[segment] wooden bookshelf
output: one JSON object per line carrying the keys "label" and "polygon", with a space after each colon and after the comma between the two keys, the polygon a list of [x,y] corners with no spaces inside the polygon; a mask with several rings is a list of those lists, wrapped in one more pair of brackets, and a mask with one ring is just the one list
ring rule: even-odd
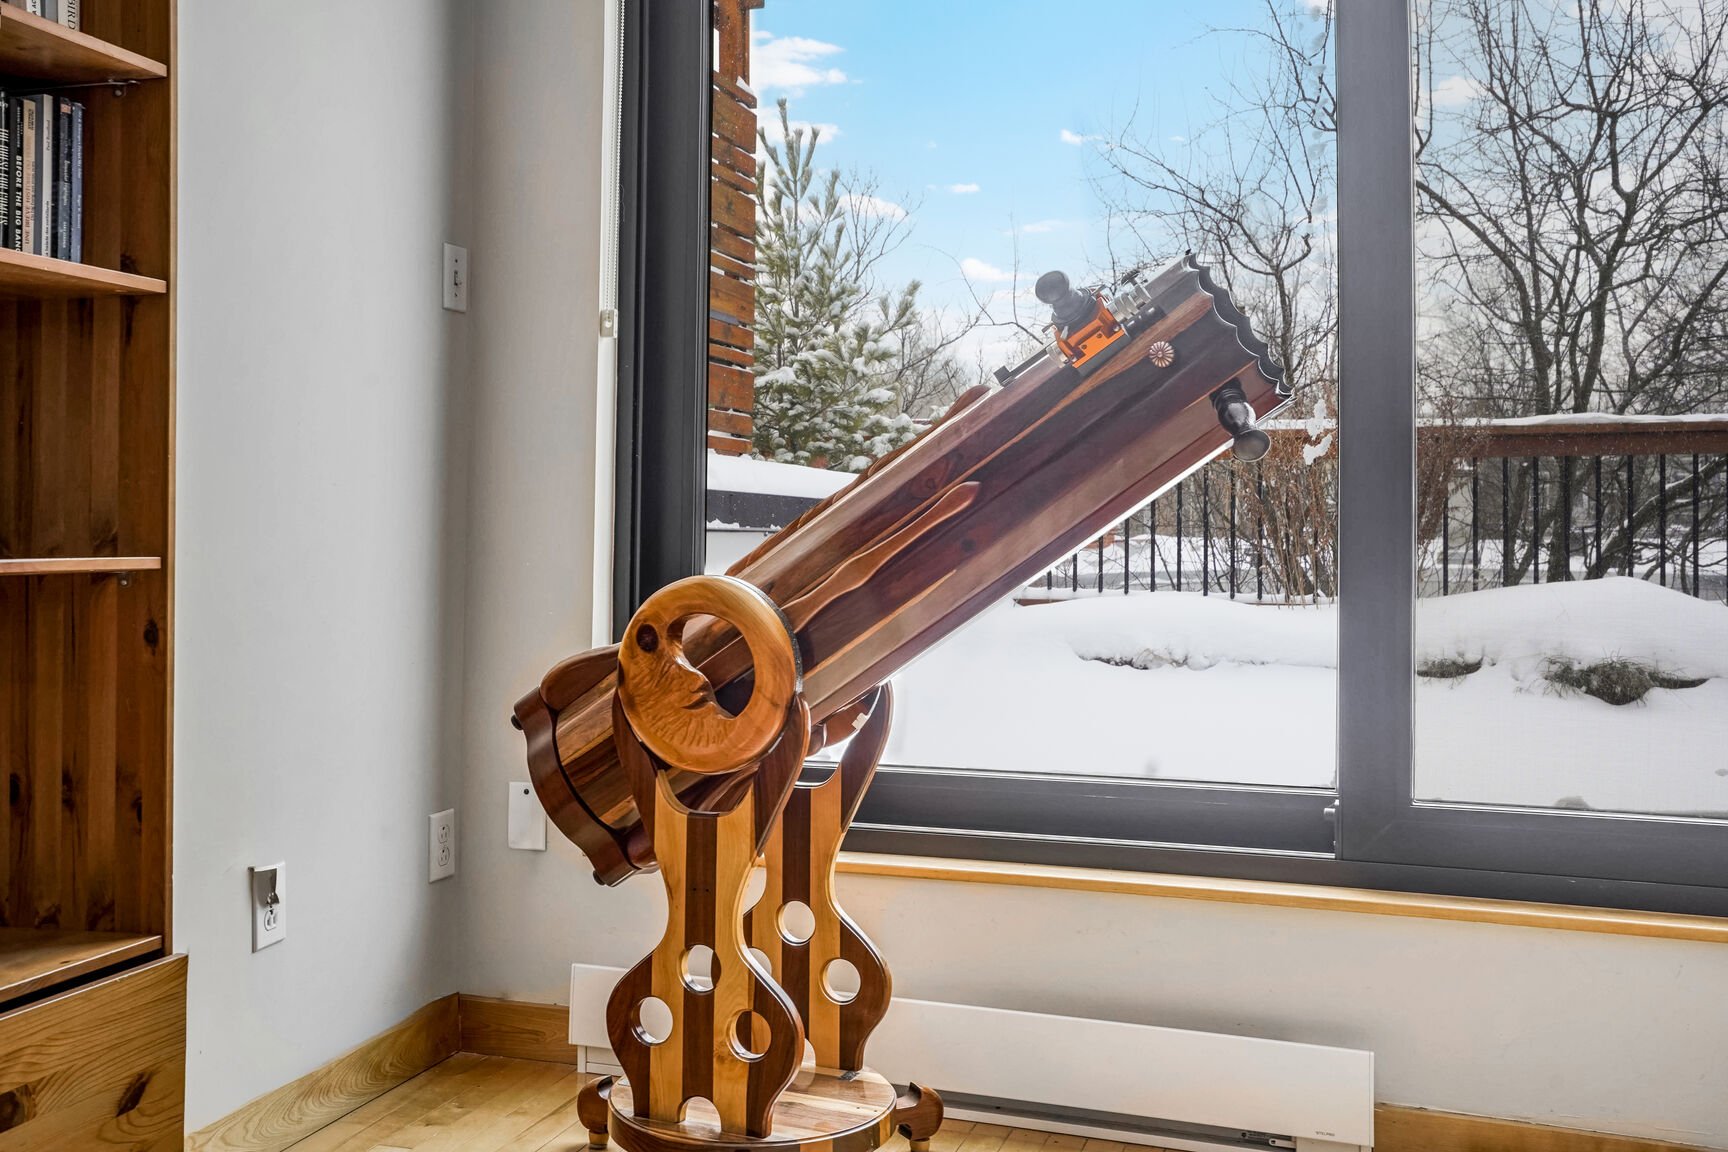
{"label": "wooden bookshelf", "polygon": [[[83,0],[81,33],[0,4],[0,87],[14,94],[59,87],[84,104],[83,264],[0,250],[0,742],[0,1067],[19,1064],[79,1090],[38,1095],[6,1131],[7,1147],[95,1147],[119,1124],[138,1150],[179,1152],[183,1083],[168,1067],[183,1047],[184,989],[179,962],[154,959],[171,951],[174,331],[174,0]],[[151,1100],[125,1117],[113,1111],[120,1086],[149,1080]],[[62,1022],[100,1018],[76,1044],[68,1041]],[[131,1117],[146,1110],[153,1127],[132,1139]]]}
{"label": "wooden bookshelf", "polygon": [[154,955],[162,949],[162,938],[158,935],[40,929],[0,928],[0,1009],[26,997],[31,997],[69,985],[91,975]]}
{"label": "wooden bookshelf", "polygon": [[161,557],[66,557],[62,558],[40,558],[0,559],[0,576],[17,576],[126,573],[158,570],[163,566]]}
{"label": "wooden bookshelf", "polygon": [[101,83],[110,81],[131,82],[166,78],[168,69],[162,63],[82,32],[73,32],[56,23],[7,4],[0,4],[0,75],[65,84]]}

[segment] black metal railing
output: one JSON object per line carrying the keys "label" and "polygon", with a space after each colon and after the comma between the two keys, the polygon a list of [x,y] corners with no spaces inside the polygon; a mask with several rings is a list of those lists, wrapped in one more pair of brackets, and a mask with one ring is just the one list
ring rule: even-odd
{"label": "black metal railing", "polygon": [[[1503,586],[1630,575],[1699,597],[1728,602],[1728,420],[1606,421],[1485,422],[1464,428],[1422,429],[1418,491],[1418,593],[1431,596]],[[1302,435],[1275,433],[1275,450],[1260,467],[1214,460],[1030,584],[1023,598],[1178,591],[1284,603],[1335,595],[1336,453],[1302,458]]]}

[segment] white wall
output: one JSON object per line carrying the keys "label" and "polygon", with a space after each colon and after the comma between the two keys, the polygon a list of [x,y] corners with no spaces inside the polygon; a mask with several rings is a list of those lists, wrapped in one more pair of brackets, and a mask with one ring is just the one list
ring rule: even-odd
{"label": "white wall", "polygon": [[[1374,1049],[1382,1101],[1636,1134],[1728,1148],[1728,949],[1723,946],[1339,913],[885,878],[843,877],[841,896],[888,955],[899,994]],[[534,4],[514,26],[486,25],[479,50],[482,213],[475,288],[482,298],[500,291],[483,277],[510,275],[512,315],[489,317],[481,329],[472,517],[476,536],[468,628],[464,991],[562,1003],[571,961],[630,965],[651,947],[664,925],[658,878],[640,877],[610,891],[593,885],[585,859],[554,832],[549,853],[512,852],[504,847],[503,781],[525,778],[520,737],[506,725],[509,704],[555,661],[585,646],[587,423],[587,305],[595,248],[586,239],[596,177],[588,159],[599,130],[594,84],[600,4]],[[536,107],[540,122],[529,126],[508,113],[516,100]],[[582,44],[573,69],[550,45]],[[568,149],[545,149],[547,138],[575,141]]]}
{"label": "white wall", "polygon": [[[505,845],[507,782],[527,779],[522,738],[509,724],[512,706],[557,660],[588,647],[592,633],[598,331],[601,231],[602,0],[537,0],[509,5],[510,19],[483,19],[477,27],[474,179],[477,193],[473,269],[475,319],[470,591],[467,605],[462,863],[465,900],[462,940],[466,973],[499,973],[487,986],[508,995],[525,991],[502,976],[518,948],[569,955],[594,927],[583,919],[563,915],[574,850],[561,842],[548,854],[511,851]],[[547,868],[547,854],[565,860],[565,867]],[[575,882],[590,885],[584,869]]]}
{"label": "white wall", "polygon": [[[304,0],[290,5],[181,0],[179,11],[178,521],[174,944],[191,955],[187,1121],[192,1130],[313,1068],[456,987],[457,886],[426,882],[427,814],[457,800],[458,678],[462,613],[461,540],[466,464],[462,443],[468,320],[440,310],[441,242],[466,239],[464,145],[469,8],[458,0]],[[286,860],[288,940],[254,956],[250,951],[247,865]]]}

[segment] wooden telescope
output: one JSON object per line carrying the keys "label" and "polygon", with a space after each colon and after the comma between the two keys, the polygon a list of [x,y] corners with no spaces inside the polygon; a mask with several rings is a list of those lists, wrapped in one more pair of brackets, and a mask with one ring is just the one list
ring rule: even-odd
{"label": "wooden telescope", "polygon": [[[886,741],[891,707],[888,679],[944,637],[1221,452],[1257,459],[1268,443],[1253,423],[1289,399],[1282,370],[1226,294],[1191,257],[1106,299],[1049,273],[1036,290],[1054,314],[1053,344],[990,385],[969,390],[939,421],[765,541],[722,576],[688,578],[649,596],[616,644],[564,660],[515,706],[537,795],[556,826],[583,850],[602,884],[658,867],[668,891],[669,927],[659,946],[621,980],[608,1006],[609,1035],[629,1083],[600,1082],[585,1093],[583,1119],[597,1145],[611,1138],[632,1152],[754,1147],[869,1152],[898,1127],[919,1149],[940,1122],[940,1101],[916,1085],[903,1097],[863,1066],[864,1043],[890,1001],[886,964],[833,901],[833,861]],[[837,770],[818,786],[797,783],[806,756],[850,737]],[[767,863],[767,887],[753,909],[743,907],[744,882],[760,858]],[[670,1028],[644,1016],[651,1000],[670,1007]],[[800,1066],[806,1038],[815,1050],[815,1064]]]}

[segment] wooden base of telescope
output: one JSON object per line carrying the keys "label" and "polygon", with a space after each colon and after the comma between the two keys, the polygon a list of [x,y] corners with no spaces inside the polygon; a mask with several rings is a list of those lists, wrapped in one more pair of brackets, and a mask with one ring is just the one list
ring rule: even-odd
{"label": "wooden base of telescope", "polygon": [[[618,689],[613,701],[613,736],[666,891],[668,923],[656,948],[622,977],[607,1002],[607,1034],[627,1080],[594,1082],[578,1098],[578,1113],[596,1147],[610,1139],[628,1152],[694,1152],[759,1149],[769,1152],[873,1152],[898,1129],[922,1152],[941,1122],[940,1098],[915,1084],[904,1097],[863,1063],[865,1044],[890,1005],[891,976],[879,952],[837,904],[833,883],[837,854],[886,744],[893,702],[886,685],[866,692],[849,708],[846,750],[826,780],[799,780],[814,732],[800,688],[799,656],[786,619],[759,588],[730,577],[692,577],[654,593],[631,620],[617,654]],[[748,649],[753,683],[749,700],[734,713],[721,706],[708,682],[682,655],[683,622],[700,615],[735,626]],[[710,777],[705,802],[692,807],[671,785],[676,772]],[[748,878],[759,860],[767,869],[764,889],[752,907],[744,902]]]}
{"label": "wooden base of telescope", "polygon": [[847,1073],[804,1066],[775,1106],[772,1132],[764,1139],[739,1138],[723,1132],[715,1110],[704,1102],[691,1102],[682,1121],[671,1123],[643,1120],[633,1115],[633,1101],[628,1084],[609,1076],[584,1086],[579,1099],[579,1117],[589,1132],[589,1147],[597,1149],[612,1143],[631,1152],[873,1152],[897,1132],[907,1138],[912,1152],[926,1152],[942,1120],[941,1098],[932,1090],[913,1084],[898,1098],[887,1082],[870,1069]]}

